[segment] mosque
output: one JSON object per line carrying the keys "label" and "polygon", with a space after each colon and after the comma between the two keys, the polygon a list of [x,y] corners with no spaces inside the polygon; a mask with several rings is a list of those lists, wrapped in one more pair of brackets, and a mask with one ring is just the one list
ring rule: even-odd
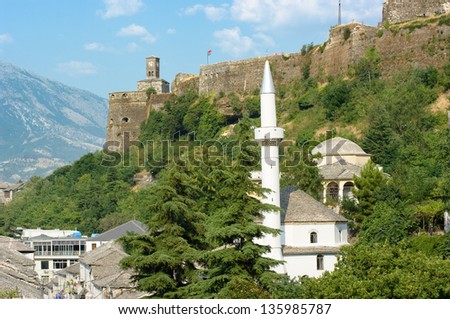
{"label": "mosque", "polygon": [[[267,256],[274,259],[286,261],[283,265],[276,267],[275,272],[288,274],[291,278],[304,276],[313,277],[318,277],[326,271],[332,271],[337,261],[337,257],[342,246],[348,245],[348,220],[331,208],[326,206],[301,190],[292,187],[280,188],[279,156],[278,152],[279,144],[284,136],[284,130],[276,125],[275,91],[269,63],[266,61],[261,91],[261,127],[255,129],[255,139],[261,147],[261,172],[256,174],[261,181],[261,186],[272,191],[261,201],[280,207],[281,213],[269,211],[264,213],[262,224],[269,227],[281,230],[281,234],[277,236],[268,235],[257,242],[261,244],[270,245],[271,251]],[[319,171],[323,178],[324,191],[323,196],[325,202],[328,197],[338,200],[351,195],[354,174],[359,176],[362,166],[370,159],[370,155],[366,153],[356,144],[350,140],[339,137],[334,137],[319,144],[312,151],[313,155],[320,153],[321,157],[317,163]]]}

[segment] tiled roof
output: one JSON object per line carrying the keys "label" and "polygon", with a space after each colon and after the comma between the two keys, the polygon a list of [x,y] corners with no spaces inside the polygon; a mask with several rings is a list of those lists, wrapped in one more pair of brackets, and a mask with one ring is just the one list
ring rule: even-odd
{"label": "tiled roof", "polygon": [[0,236],[0,290],[14,290],[18,289],[24,298],[42,298],[42,294],[38,289],[37,273],[33,270],[34,264],[33,260],[26,257],[15,249],[14,239],[2,236]]}
{"label": "tiled roof", "polygon": [[341,247],[337,246],[322,246],[304,247],[300,247],[284,246],[283,249],[283,254],[286,255],[292,255],[313,254],[334,254],[339,253]]}
{"label": "tiled roof", "polygon": [[108,241],[115,240],[123,236],[130,234],[142,234],[146,233],[148,229],[146,225],[136,220],[132,220],[128,222],[118,226],[99,235],[91,238],[87,239],[87,241]]}
{"label": "tiled roof", "polygon": [[338,137],[333,138],[329,139],[322,142],[312,149],[311,154],[315,155],[319,153],[323,156],[338,155],[368,155],[361,147],[352,141],[344,138]]}
{"label": "tiled roof", "polygon": [[319,174],[326,180],[353,180],[354,175],[359,176],[362,168],[361,166],[353,165],[342,160],[332,164],[324,165],[319,167]]}
{"label": "tiled roof", "polygon": [[23,253],[26,252],[30,252],[30,253],[35,251],[34,249],[24,244],[20,241],[13,238],[8,237],[4,236],[0,236],[0,247],[5,248],[9,248]]}
{"label": "tiled roof", "polygon": [[280,196],[281,207],[283,211],[282,216],[282,223],[288,224],[289,223],[327,222],[347,222],[347,219],[336,213],[331,209],[327,207],[306,193],[291,186],[281,189],[281,198]]}

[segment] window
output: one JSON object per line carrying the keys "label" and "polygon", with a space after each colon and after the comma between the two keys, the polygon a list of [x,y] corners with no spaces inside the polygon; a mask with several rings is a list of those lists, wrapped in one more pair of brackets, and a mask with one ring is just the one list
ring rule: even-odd
{"label": "window", "polygon": [[317,260],[317,270],[323,270],[324,268],[324,256],[322,255],[317,255],[316,262]]}
{"label": "window", "polygon": [[317,243],[318,241],[318,237],[316,232],[311,232],[310,235],[310,243]]}
{"label": "window", "polygon": [[333,182],[332,182],[327,185],[327,189],[326,194],[328,198],[329,196],[332,200],[336,201],[338,200],[339,188],[337,183]]}
{"label": "window", "polygon": [[49,261],[41,261],[41,269],[44,270],[48,270],[49,268]]}
{"label": "window", "polygon": [[351,190],[353,186],[354,188],[354,184],[352,182],[348,182],[344,184],[343,192],[343,196],[346,197],[352,197],[352,193]]}
{"label": "window", "polygon": [[63,269],[67,267],[67,261],[65,260],[54,260],[53,263],[53,269]]}
{"label": "window", "polygon": [[92,250],[95,250],[97,248],[97,244],[95,243],[93,243],[92,246]]}

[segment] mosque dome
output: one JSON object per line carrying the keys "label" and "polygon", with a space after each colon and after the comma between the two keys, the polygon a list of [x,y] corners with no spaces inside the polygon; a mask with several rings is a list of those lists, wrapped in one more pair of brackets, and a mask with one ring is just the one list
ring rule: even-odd
{"label": "mosque dome", "polygon": [[358,145],[352,141],[341,137],[336,137],[329,139],[322,142],[312,149],[312,154],[315,155],[319,153],[323,156],[330,156],[341,155],[339,156],[348,155],[369,155]]}

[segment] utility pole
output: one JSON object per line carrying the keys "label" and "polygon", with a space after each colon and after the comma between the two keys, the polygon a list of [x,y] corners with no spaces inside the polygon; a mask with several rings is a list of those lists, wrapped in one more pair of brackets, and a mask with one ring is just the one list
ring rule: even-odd
{"label": "utility pole", "polygon": [[338,15],[338,25],[341,25],[341,0],[339,0]]}

